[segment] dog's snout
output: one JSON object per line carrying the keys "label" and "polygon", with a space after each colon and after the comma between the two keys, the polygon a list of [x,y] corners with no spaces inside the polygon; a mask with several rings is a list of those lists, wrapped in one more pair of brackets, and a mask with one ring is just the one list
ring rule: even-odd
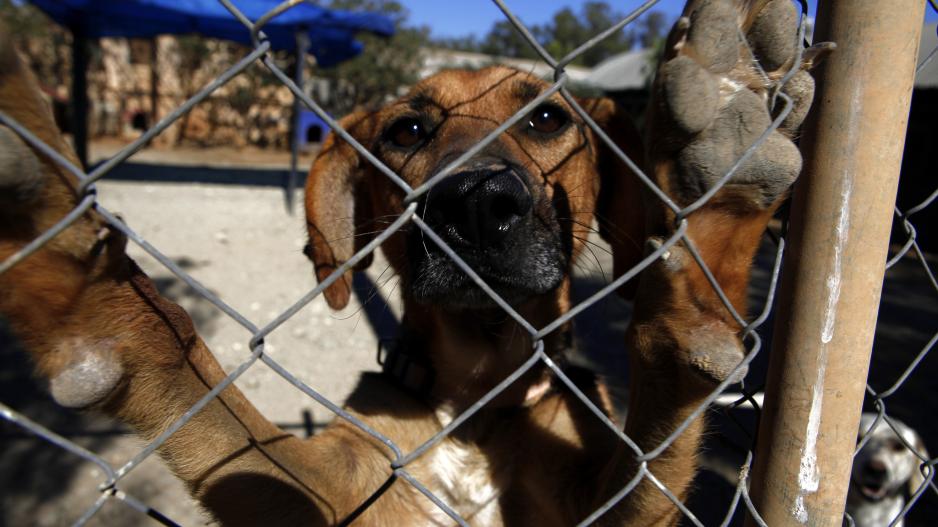
{"label": "dog's snout", "polygon": [[[504,157],[475,158],[438,182],[423,197],[417,209],[422,218],[445,243],[506,302],[515,303],[555,289],[563,279],[567,263],[560,241],[560,227],[555,218],[555,211],[543,186],[533,180],[524,167],[513,164]],[[490,308],[496,303],[464,273],[459,271],[444,249],[427,242],[421,230],[409,237],[409,249],[416,263],[410,288],[420,302],[458,308]],[[438,164],[437,171],[452,161],[444,157]]]}
{"label": "dog's snout", "polygon": [[484,249],[502,244],[516,226],[531,213],[533,199],[527,187],[515,171],[503,165],[489,167],[459,172],[444,179],[430,191],[423,216],[434,226],[440,228],[445,236],[455,242]]}

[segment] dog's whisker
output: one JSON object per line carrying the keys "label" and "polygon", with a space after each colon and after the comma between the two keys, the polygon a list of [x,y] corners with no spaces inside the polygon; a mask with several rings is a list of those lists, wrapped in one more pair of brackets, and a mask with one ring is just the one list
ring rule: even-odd
{"label": "dog's whisker", "polygon": [[583,228],[588,232],[599,234],[601,232],[590,224],[583,223],[577,220],[570,218],[558,218],[558,221],[567,221],[577,225]]}
{"label": "dog's whisker", "polygon": [[[594,271],[598,270],[604,282],[607,280],[606,273],[600,260],[592,248],[588,245],[584,245],[584,249],[589,252],[592,259],[583,260],[578,258],[574,263],[577,267],[588,274],[592,274]],[[595,263],[595,268],[585,267],[584,262],[588,262]]]}
{"label": "dog's whisker", "polygon": [[594,247],[598,249],[611,256],[613,255],[613,252],[611,251],[605,246],[595,242],[587,238],[574,235],[574,239],[578,240],[584,243]]}
{"label": "dog's whisker", "polygon": [[347,320],[360,314],[364,309],[366,305],[378,295],[380,294],[380,290],[383,284],[380,284],[381,279],[388,270],[392,270],[391,274],[385,283],[396,275],[396,272],[393,272],[392,266],[388,263],[385,267],[373,282],[375,285],[371,288],[366,297],[354,311],[345,317],[336,317],[337,320]]}
{"label": "dog's whisker", "polygon": [[327,240],[327,242],[332,243],[358,237],[370,236],[382,233],[386,230],[382,229],[380,230],[371,231],[365,232],[359,232]]}

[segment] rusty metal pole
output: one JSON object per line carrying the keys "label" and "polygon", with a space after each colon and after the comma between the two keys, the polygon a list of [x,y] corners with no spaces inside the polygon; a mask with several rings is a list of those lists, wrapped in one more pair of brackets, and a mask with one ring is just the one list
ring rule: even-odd
{"label": "rusty metal pole", "polygon": [[820,2],[814,41],[835,41],[838,47],[818,70],[815,105],[801,141],[805,159],[803,173],[794,190],[789,249],[782,278],[765,401],[752,477],[752,496],[759,512],[771,527],[806,525],[841,527],[847,489],[879,303],[923,17],[923,0],[835,0]]}

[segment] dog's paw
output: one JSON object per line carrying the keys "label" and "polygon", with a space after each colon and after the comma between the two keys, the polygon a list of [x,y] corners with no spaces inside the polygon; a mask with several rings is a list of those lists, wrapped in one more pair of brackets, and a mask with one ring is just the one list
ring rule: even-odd
{"label": "dog's paw", "polygon": [[[714,309],[713,303],[695,301],[703,298],[700,294],[699,287],[695,287],[694,278],[688,271],[697,269],[693,257],[682,245],[677,244],[668,248],[652,265],[646,273],[657,284],[668,284],[663,289],[657,288],[652,293],[658,298],[643,300],[664,308],[665,312],[656,312],[652,318],[655,323],[648,325],[660,333],[655,336],[649,336],[651,340],[669,342],[674,353],[673,359],[689,372],[707,389],[730,378],[737,382],[746,376],[748,369],[744,366],[734,373],[745,357],[745,350],[731,322],[720,316],[720,308]],[[654,237],[647,240],[645,249],[648,253],[660,249],[664,240],[660,238]]]}
{"label": "dog's paw", "polygon": [[[792,0],[773,0],[743,3],[732,0],[702,0],[691,3],[672,31],[654,86],[655,108],[650,140],[652,156],[659,182],[679,204],[686,205],[699,198],[718,182],[770,126],[773,120],[772,100],[778,100],[773,110],[778,113],[785,106],[781,98],[772,97],[785,75],[794,68],[798,57],[797,12]],[[814,81],[804,68],[807,62],[780,89],[792,99],[792,109],[782,122],[735,172],[724,188],[723,197],[732,194],[748,208],[763,209],[772,205],[795,180],[801,169],[801,155],[791,139],[807,113],[813,99]]]}

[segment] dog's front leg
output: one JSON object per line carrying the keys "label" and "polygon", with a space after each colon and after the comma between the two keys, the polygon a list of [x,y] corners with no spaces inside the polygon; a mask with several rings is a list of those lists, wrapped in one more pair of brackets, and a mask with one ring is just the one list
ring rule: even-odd
{"label": "dog's front leg", "polygon": [[[0,314],[32,356],[39,374],[48,380],[51,393],[62,406],[103,411],[133,426],[148,441],[159,436],[226,376],[195,331],[187,313],[159,295],[149,280],[125,254],[123,237],[91,210],[36,252],[0,275]],[[315,524],[332,515],[324,501],[310,489],[316,457],[301,450],[300,440],[280,431],[260,415],[236,388],[229,386],[162,444],[159,453],[207,509],[226,525]],[[0,263],[66,216],[81,201],[74,178],[21,140],[10,128],[0,125]],[[75,162],[57,130],[35,80],[19,60],[4,29],[0,27],[0,109]]]}
{"label": "dog's front leg", "polygon": [[[744,357],[741,326],[720,297],[691,253],[694,247],[736,311],[746,317],[746,290],[753,257],[764,229],[786,191],[801,170],[801,155],[790,139],[810,107],[814,84],[804,65],[798,64],[797,12],[791,0],[748,1],[706,0],[690,2],[672,31],[655,82],[649,117],[649,167],[659,187],[674,200],[680,214],[649,193],[645,202],[651,251],[676,232],[684,218],[688,244],[682,238],[641,275],[633,320],[627,334],[631,367],[629,411],[626,432],[647,453],[663,444],[667,447],[649,461],[648,470],[682,502],[696,471],[696,457],[704,424],[699,416],[670,443],[662,443],[688,419],[717,384],[727,379]],[[678,521],[679,509],[646,478],[626,501],[621,524],[669,525]],[[773,108],[773,89],[789,71],[797,71],[782,89],[792,100],[792,109],[777,130],[768,132],[785,99],[781,95]],[[761,142],[724,182],[720,178],[766,133]],[[692,212],[687,209],[715,187],[720,189]],[[637,461],[619,475],[628,479],[638,468]]]}

